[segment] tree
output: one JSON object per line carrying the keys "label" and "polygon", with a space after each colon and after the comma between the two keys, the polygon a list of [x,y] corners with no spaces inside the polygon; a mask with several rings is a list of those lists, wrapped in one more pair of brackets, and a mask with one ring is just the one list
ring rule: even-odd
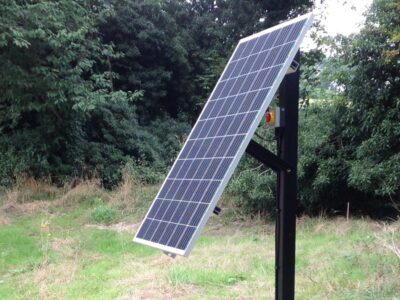
{"label": "tree", "polygon": [[244,36],[274,25],[279,21],[303,11],[305,6],[311,6],[311,1],[306,0],[300,1],[224,1],[196,0],[192,1],[176,0],[163,1],[153,0],[111,1],[117,13],[106,19],[100,30],[106,43],[112,42],[118,51],[124,53],[123,57],[112,60],[112,70],[119,74],[119,78],[115,81],[116,87],[125,90],[144,90],[144,100],[138,106],[141,122],[144,123],[165,113],[173,117],[184,115],[192,122],[196,119],[238,40]]}
{"label": "tree", "polygon": [[348,38],[339,37],[336,58],[334,65],[336,71],[333,76],[335,84],[343,90],[343,96],[346,106],[339,120],[343,125],[343,131],[340,136],[345,146],[339,151],[346,155],[349,166],[349,172],[347,180],[349,186],[362,192],[375,196],[383,203],[391,203],[399,206],[400,200],[400,79],[399,73],[400,51],[400,6],[397,0],[375,0],[368,14],[365,27],[360,33]]}
{"label": "tree", "polygon": [[113,13],[109,6],[89,1],[27,1],[7,0],[0,5],[0,133],[2,177],[7,179],[19,172],[26,172],[39,176],[51,174],[61,176],[67,145],[67,130],[78,114],[80,118],[86,118],[87,114],[98,106],[109,102],[128,101],[138,97],[138,93],[113,91],[113,82],[114,74],[108,70],[107,61],[119,55],[114,52],[112,45],[102,44],[95,25],[103,16]]}

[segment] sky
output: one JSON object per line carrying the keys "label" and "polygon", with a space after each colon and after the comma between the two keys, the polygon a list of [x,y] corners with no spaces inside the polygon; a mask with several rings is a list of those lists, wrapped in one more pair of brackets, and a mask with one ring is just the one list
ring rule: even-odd
{"label": "sky", "polygon": [[[372,3],[372,0],[326,0],[321,2],[321,0],[316,0],[316,9],[313,11],[316,15],[316,19],[321,20],[328,34],[332,36],[339,34],[348,35],[359,31],[365,18],[363,15]],[[308,34],[305,39],[303,46],[303,48],[312,48],[313,44],[314,44]]]}

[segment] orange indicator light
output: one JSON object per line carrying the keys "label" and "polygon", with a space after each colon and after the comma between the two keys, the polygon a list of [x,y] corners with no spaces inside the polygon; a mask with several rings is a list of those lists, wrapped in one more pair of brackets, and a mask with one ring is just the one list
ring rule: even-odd
{"label": "orange indicator light", "polygon": [[269,126],[270,125],[274,126],[275,124],[276,117],[275,112],[276,111],[270,111],[266,113],[266,122]]}

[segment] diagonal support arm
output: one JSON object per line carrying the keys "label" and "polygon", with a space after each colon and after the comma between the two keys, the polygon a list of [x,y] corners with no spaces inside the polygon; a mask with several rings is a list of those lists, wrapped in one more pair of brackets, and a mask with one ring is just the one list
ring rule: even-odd
{"label": "diagonal support arm", "polygon": [[258,143],[253,140],[251,140],[247,148],[246,149],[246,153],[250,155],[258,160],[275,171],[276,172],[283,171],[289,173],[291,172],[293,168],[286,162],[280,158],[270,151],[266,149]]}

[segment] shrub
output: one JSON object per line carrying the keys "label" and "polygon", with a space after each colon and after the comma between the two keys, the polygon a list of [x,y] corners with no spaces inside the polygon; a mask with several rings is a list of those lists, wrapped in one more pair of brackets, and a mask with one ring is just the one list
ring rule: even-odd
{"label": "shrub", "polygon": [[[245,155],[242,159],[228,187],[228,192],[233,201],[240,211],[246,214],[255,215],[263,214],[264,215],[274,213],[275,204],[276,182],[276,176],[274,172],[255,159],[247,155]],[[274,136],[274,132],[272,128],[265,126],[261,126],[258,130],[255,139],[265,147],[273,152],[275,147]]]}
{"label": "shrub", "polygon": [[118,214],[116,210],[112,208],[105,205],[99,205],[92,211],[90,216],[92,220],[93,221],[97,223],[102,223],[109,224],[117,220]]}

